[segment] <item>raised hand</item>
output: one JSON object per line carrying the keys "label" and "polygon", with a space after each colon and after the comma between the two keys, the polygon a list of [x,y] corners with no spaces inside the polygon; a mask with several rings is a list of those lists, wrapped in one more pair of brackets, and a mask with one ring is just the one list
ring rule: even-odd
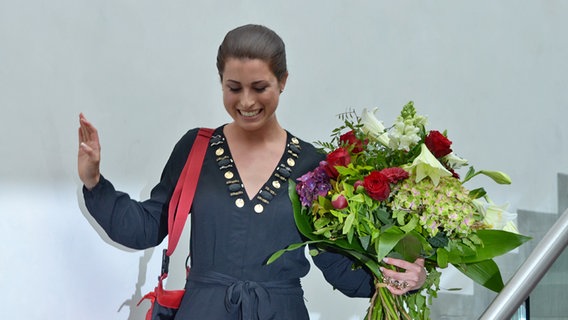
{"label": "raised hand", "polygon": [[85,117],[82,113],[79,116],[80,126],[78,130],[79,141],[78,158],[78,172],[81,180],[87,189],[92,189],[100,181],[100,172],[99,168],[100,162],[100,151],[101,149],[97,130]]}

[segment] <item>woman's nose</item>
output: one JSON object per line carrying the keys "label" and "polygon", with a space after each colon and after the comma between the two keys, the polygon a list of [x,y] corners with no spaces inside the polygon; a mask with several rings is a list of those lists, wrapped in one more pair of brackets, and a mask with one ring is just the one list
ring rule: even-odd
{"label": "woman's nose", "polygon": [[254,94],[247,90],[244,90],[240,98],[240,103],[242,107],[247,108],[252,107],[255,103],[255,101]]}

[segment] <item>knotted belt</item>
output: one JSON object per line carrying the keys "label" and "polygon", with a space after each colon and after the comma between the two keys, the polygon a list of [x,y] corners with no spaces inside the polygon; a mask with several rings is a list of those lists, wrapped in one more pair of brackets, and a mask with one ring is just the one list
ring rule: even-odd
{"label": "knotted belt", "polygon": [[199,271],[193,268],[189,274],[188,281],[192,283],[195,287],[204,287],[219,286],[226,287],[225,298],[225,306],[227,311],[231,313],[240,310],[240,319],[245,320],[260,320],[273,319],[274,315],[274,311],[271,307],[270,292],[282,294],[303,295],[299,279],[258,282],[238,279],[231,276],[213,271]]}

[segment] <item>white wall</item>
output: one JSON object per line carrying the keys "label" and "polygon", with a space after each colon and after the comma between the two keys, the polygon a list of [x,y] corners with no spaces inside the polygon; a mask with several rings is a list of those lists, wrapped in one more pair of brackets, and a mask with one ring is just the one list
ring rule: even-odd
{"label": "white wall", "polygon": [[[76,169],[78,113],[83,112],[99,127],[103,148],[102,172],[120,188],[137,198],[145,198],[157,180],[172,146],[187,129],[198,126],[217,126],[229,120],[224,111],[215,66],[215,53],[226,31],[244,23],[262,23],[276,30],[286,41],[290,76],[279,110],[280,122],[289,130],[309,141],[326,139],[331,129],[339,123],[334,115],[347,109],[380,106],[380,117],[390,124],[404,103],[413,99],[420,113],[430,116],[430,129],[448,129],[455,151],[479,168],[502,170],[509,173],[515,183],[507,187],[493,185],[483,178],[473,182],[486,184],[495,202],[510,202],[513,210],[518,208],[556,213],[556,173],[568,171],[568,107],[568,37],[568,2],[559,1],[323,1],[210,1],[90,0],[0,0],[0,212],[3,221],[0,225],[0,319],[142,319],[143,311],[134,307],[140,296],[153,288],[159,265],[159,249],[137,252],[112,244],[83,209]],[[313,319],[362,319],[367,300],[343,298],[328,286],[316,270],[304,282],[308,303]]]}

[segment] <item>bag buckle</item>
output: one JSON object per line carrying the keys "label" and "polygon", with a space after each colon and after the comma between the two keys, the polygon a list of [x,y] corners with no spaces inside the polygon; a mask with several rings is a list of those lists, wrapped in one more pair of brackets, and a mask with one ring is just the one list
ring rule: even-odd
{"label": "bag buckle", "polygon": [[169,261],[170,257],[165,253],[167,253],[167,249],[163,249],[162,259],[161,274],[167,274],[169,271]]}

